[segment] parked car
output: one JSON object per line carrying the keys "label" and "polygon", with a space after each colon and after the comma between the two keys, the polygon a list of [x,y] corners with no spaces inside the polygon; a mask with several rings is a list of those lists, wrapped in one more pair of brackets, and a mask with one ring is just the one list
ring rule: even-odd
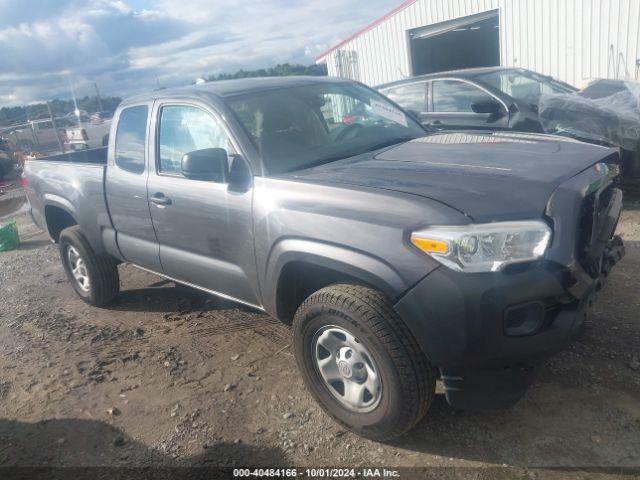
{"label": "parked car", "polygon": [[574,94],[546,94],[540,99],[539,118],[544,130],[549,133],[565,135],[592,143],[619,146],[622,150],[622,164],[625,177],[640,178],[640,82],[625,80],[607,80],[601,79],[593,82],[586,88]]}
{"label": "parked car", "polygon": [[542,94],[553,93],[570,93],[578,91],[574,87],[549,77],[521,68],[491,67],[453,71],[415,77],[378,86],[377,89],[404,108],[412,112],[424,126],[434,130],[480,129],[525,131],[525,132],[544,133],[538,118],[538,103]]}
{"label": "parked car", "polygon": [[[26,163],[26,190],[34,221],[58,243],[64,271],[79,297],[97,307],[113,300],[120,287],[117,264],[126,262],[169,279],[256,308],[293,325],[292,333],[296,360],[307,387],[325,411],[347,429],[376,440],[393,438],[412,428],[426,414],[434,397],[436,379],[441,378],[448,402],[455,407],[509,406],[522,396],[541,361],[562,348],[581,325],[594,294],[625,250],[615,231],[623,195],[616,185],[618,151],[558,137],[527,134],[451,133],[427,135],[419,122],[375,91],[352,81],[309,76],[214,82],[182,89],[157,91],[127,99],[117,108],[110,147],[31,161]],[[361,118],[345,125],[342,118],[355,109]]]}
{"label": "parked car", "polygon": [[68,119],[68,120],[77,122],[78,121],[85,121],[89,120],[89,114],[84,110],[73,110],[75,111],[71,111],[64,115],[64,118]]}
{"label": "parked car", "polygon": [[111,119],[113,115],[113,112],[107,111],[100,111],[92,114],[90,118],[91,123],[96,124],[98,124],[102,123]]}
{"label": "parked car", "polygon": [[82,124],[74,127],[65,129],[64,134],[64,151],[73,151],[90,149],[102,147],[108,144],[109,133],[112,121],[108,119],[100,122],[94,122]]}

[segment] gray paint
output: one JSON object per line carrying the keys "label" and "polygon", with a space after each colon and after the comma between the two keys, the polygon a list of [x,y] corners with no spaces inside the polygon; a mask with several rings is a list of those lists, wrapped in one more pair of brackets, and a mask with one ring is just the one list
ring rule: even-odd
{"label": "gray paint", "polygon": [[[282,88],[307,82],[336,81],[304,78],[217,82],[208,86],[172,91],[161,91],[125,101],[120,108],[145,103],[152,105],[146,170],[143,175],[128,174],[112,164],[118,112],[113,122],[105,190],[102,186],[103,168],[39,161],[27,163],[28,193],[36,219],[41,226],[45,204],[60,204],[72,213],[97,250],[104,251],[103,237],[110,253],[165,276],[254,305],[276,315],[276,293],[279,274],[288,262],[299,261],[325,266],[355,277],[397,299],[439,265],[411,246],[408,240],[411,231],[430,225],[543,217],[549,197],[562,183],[612,154],[611,150],[545,136],[513,135],[497,137],[486,134],[455,138],[429,137],[308,170],[269,178],[262,176],[261,158],[223,101],[225,96],[240,95],[249,89]],[[240,191],[234,186],[158,175],[155,166],[155,119],[161,101],[192,103],[208,110],[225,122],[237,150],[249,164],[254,176],[249,186]],[[148,197],[160,191],[173,200],[166,208],[149,204]],[[113,229],[119,251],[114,251]],[[558,264],[571,260],[558,256]],[[560,214],[575,216],[575,211]]]}
{"label": "gray paint", "polygon": [[63,163],[51,164],[45,161],[31,160],[25,163],[25,172],[28,178],[27,195],[31,205],[34,220],[41,229],[48,231],[45,216],[45,207],[56,207],[70,214],[83,228],[85,234],[97,252],[104,251],[101,235],[102,228],[111,226],[104,198],[103,182],[104,178],[104,166]]}

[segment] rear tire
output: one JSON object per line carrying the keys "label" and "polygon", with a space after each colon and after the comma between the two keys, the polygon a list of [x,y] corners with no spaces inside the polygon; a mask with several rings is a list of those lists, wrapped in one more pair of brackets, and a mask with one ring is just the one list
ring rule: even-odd
{"label": "rear tire", "polygon": [[[420,349],[411,333],[393,309],[391,304],[383,294],[373,289],[356,285],[338,284],[321,289],[306,299],[296,312],[293,323],[296,360],[307,387],[326,413],[345,428],[371,440],[384,441],[400,436],[415,426],[425,415],[433,399],[435,391],[435,370]],[[356,364],[344,365],[356,356]],[[364,385],[364,393],[351,394],[360,391]],[[337,354],[331,352],[334,343]],[[368,390],[369,383],[373,388]]]}
{"label": "rear tire", "polygon": [[119,275],[115,259],[107,254],[96,254],[78,225],[64,229],[60,234],[59,245],[60,256],[67,276],[77,294],[87,303],[94,306],[102,306],[113,300],[119,292]]}

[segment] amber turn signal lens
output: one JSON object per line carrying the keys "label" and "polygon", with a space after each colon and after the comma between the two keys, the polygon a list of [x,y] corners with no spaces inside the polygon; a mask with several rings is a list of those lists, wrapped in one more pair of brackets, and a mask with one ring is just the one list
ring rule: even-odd
{"label": "amber turn signal lens", "polygon": [[421,250],[426,253],[435,253],[446,254],[449,248],[447,242],[440,240],[435,239],[423,238],[419,237],[414,234],[411,237],[411,243]]}

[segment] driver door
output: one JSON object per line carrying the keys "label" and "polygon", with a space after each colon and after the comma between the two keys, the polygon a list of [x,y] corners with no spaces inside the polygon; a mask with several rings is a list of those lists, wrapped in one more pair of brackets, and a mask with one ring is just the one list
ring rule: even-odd
{"label": "driver door", "polygon": [[252,215],[252,184],[240,191],[230,187],[227,179],[204,180],[188,178],[183,175],[181,165],[182,156],[190,152],[220,147],[229,153],[229,164],[232,170],[235,162],[244,162],[222,119],[205,105],[174,103],[162,103],[154,108],[155,137],[151,166],[148,182],[149,208],[160,248],[160,260],[164,274],[172,278],[254,306],[260,306],[259,296],[253,286],[258,285],[253,244]]}

